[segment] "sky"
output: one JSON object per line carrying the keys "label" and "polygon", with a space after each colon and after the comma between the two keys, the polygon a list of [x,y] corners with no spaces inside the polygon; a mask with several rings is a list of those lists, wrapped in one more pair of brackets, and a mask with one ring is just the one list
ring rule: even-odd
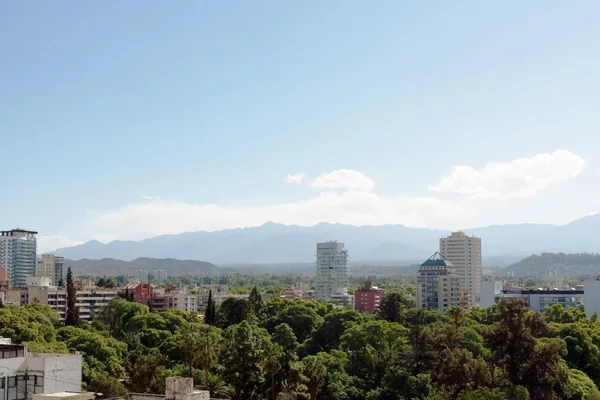
{"label": "sky", "polygon": [[475,1],[429,2],[389,1],[216,2],[204,1],[145,1],[115,2],[0,2],[0,151],[2,159],[0,186],[0,229],[24,228],[39,231],[38,249],[45,251],[90,240],[137,240],[162,234],[256,226],[268,221],[309,226],[321,221],[359,225],[403,224],[407,226],[454,229],[500,224],[531,223],[563,224],[600,211],[600,23],[600,2],[546,0],[489,2]]}

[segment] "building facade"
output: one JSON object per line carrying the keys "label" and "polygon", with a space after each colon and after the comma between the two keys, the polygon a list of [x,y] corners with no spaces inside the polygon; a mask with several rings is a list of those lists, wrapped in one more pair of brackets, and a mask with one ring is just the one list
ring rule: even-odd
{"label": "building facade", "polygon": [[321,302],[343,302],[348,296],[348,270],[347,266],[348,256],[348,252],[343,243],[338,243],[336,240],[323,243],[317,243],[316,266],[316,282],[315,299]]}
{"label": "building facade", "polygon": [[376,310],[383,299],[385,294],[383,290],[373,286],[370,280],[365,281],[365,286],[356,291],[354,295],[355,297],[355,310],[361,312],[367,312],[372,313]]}
{"label": "building facade", "polygon": [[159,282],[163,282],[167,279],[168,275],[168,274],[167,270],[161,269],[158,269],[154,270],[154,279]]}
{"label": "building facade", "polygon": [[149,281],[149,272],[148,270],[140,269],[141,270],[136,270],[134,276],[139,281],[148,283]]}
{"label": "building facade", "polygon": [[64,277],[63,273],[64,269],[64,257],[60,257],[53,254],[47,253],[49,254],[44,254],[39,258],[37,259],[37,263],[36,276],[47,277],[51,280],[51,285],[59,286]]}
{"label": "building facade", "polygon": [[[523,298],[531,311],[543,312],[547,307],[557,304],[564,306],[565,308],[574,307],[584,308],[585,294],[584,290],[570,289],[565,290],[553,289],[528,289],[506,288],[504,282],[500,280],[486,279],[481,282],[481,287],[480,306],[485,308],[498,303],[503,299],[518,298]],[[590,300],[590,309],[593,309],[593,302]],[[588,283],[586,282],[586,289],[588,289]]]}
{"label": "building facade", "polygon": [[77,392],[81,390],[82,376],[82,355],[29,353],[26,345],[0,344],[0,400],[25,400],[30,399],[36,394],[62,392]]}
{"label": "building facade", "polygon": [[124,298],[126,293],[133,294],[133,298],[135,302],[142,304],[149,304],[149,299],[154,296],[154,287],[150,284],[146,282],[142,281],[140,282],[127,284],[126,286],[119,290],[119,295]]}
{"label": "building facade", "polygon": [[464,304],[464,296],[460,288],[460,280],[456,272],[452,263],[446,259],[438,252],[436,252],[420,266],[417,275],[417,283],[416,287],[417,291],[416,302],[417,308],[424,309],[438,310],[443,313],[450,308]]}
{"label": "building facade", "polygon": [[464,232],[452,232],[450,236],[440,239],[440,253],[444,258],[452,263],[460,280],[460,286],[464,293],[468,293],[471,299],[471,304],[477,304],[480,293],[480,284],[482,276],[482,252],[481,239],[476,237],[467,236]]}
{"label": "building facade", "polygon": [[[98,314],[113,298],[118,297],[118,293],[117,289],[98,289],[89,287],[82,290],[77,290],[76,295],[77,296],[76,305],[79,310],[79,315],[81,319],[91,322],[96,314]],[[41,304],[46,304],[55,310],[62,321],[66,318],[67,298],[67,292],[54,286],[41,287],[31,287],[27,289],[28,293],[27,303],[31,303],[37,301]]]}
{"label": "building facade", "polygon": [[15,229],[8,231],[0,231],[0,267],[6,269],[8,278],[13,287],[26,287],[26,278],[29,276],[34,276],[36,272],[37,258],[37,232],[20,229]]}

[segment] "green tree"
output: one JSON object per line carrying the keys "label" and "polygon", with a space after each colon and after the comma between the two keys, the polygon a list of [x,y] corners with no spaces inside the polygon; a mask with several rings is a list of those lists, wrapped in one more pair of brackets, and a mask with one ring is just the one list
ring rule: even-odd
{"label": "green tree", "polygon": [[71,326],[66,326],[57,330],[57,340],[65,343],[68,348],[71,352],[78,351],[82,354],[84,363],[83,368],[83,377],[85,381],[89,381],[94,374],[107,374],[115,378],[121,378],[125,373],[125,363],[127,350],[127,346],[111,337],[104,336],[94,331],[79,328]]}
{"label": "green tree", "polygon": [[205,311],[204,321],[208,324],[210,325],[214,325],[216,321],[216,308],[215,303],[212,297],[212,290],[209,290],[209,294],[207,303]]}
{"label": "green tree", "polygon": [[305,345],[304,352],[308,354],[316,354],[321,351],[328,352],[339,347],[340,338],[348,328],[361,323],[365,321],[365,316],[362,314],[353,310],[336,310],[324,316],[324,321],[317,329]]}
{"label": "green tree", "polygon": [[74,326],[78,325],[79,321],[79,312],[78,308],[76,304],[77,300],[77,295],[73,280],[73,275],[70,267],[68,267],[67,276],[67,307],[66,312],[65,325],[70,326]]}
{"label": "green tree", "polygon": [[364,380],[367,386],[377,387],[383,378],[387,369],[392,366],[395,356],[405,352],[408,347],[408,331],[401,325],[383,320],[376,320],[352,327],[346,331],[339,341],[342,349],[350,354],[350,368],[353,374]]}
{"label": "green tree", "polygon": [[264,368],[270,354],[272,345],[267,331],[254,325],[249,324],[246,320],[241,323],[229,326],[224,332],[221,356],[221,364],[224,370],[223,375],[225,379],[231,386],[235,393],[233,398],[237,400],[259,398],[259,388],[263,386],[265,382]]}
{"label": "green tree", "polygon": [[189,369],[188,368],[189,376],[193,378],[193,369],[197,364],[201,365],[204,372],[205,379],[208,379],[210,369],[217,362],[218,346],[221,339],[221,335],[218,329],[209,325],[192,324],[188,325],[187,329],[183,332],[181,344]]}
{"label": "green tree", "polygon": [[234,394],[232,389],[225,380],[222,375],[218,374],[209,374],[208,377],[205,377],[201,380],[200,389],[210,391],[210,398],[221,399],[230,399]]}
{"label": "green tree", "polygon": [[118,379],[105,373],[92,373],[87,380],[86,390],[95,393],[102,393],[102,398],[112,398],[124,396],[127,394],[127,390]]}
{"label": "green tree", "polygon": [[467,389],[470,385],[475,388],[489,385],[492,380],[490,369],[487,363],[481,359],[475,359],[470,351],[464,349],[456,348],[453,351],[447,348],[440,353],[440,360],[435,366],[432,372],[432,376],[434,380],[448,395],[449,399],[456,399],[459,393],[463,390]]}
{"label": "green tree", "polygon": [[[298,392],[303,380],[302,373],[302,365],[298,361],[298,357],[297,352],[299,345],[295,336],[291,328],[286,324],[281,324],[276,327],[272,336],[273,349],[276,360],[271,360],[270,365],[272,367],[276,366],[277,377],[276,388],[278,392],[282,392],[294,394]],[[271,368],[272,373],[276,368]]]}
{"label": "green tree", "polygon": [[274,332],[275,327],[283,323],[287,324],[292,330],[300,343],[304,342],[311,334],[321,324],[323,320],[307,302],[300,303],[295,303],[285,309],[275,316],[268,319],[265,325],[269,332]]}
{"label": "green tree", "polygon": [[220,328],[224,329],[232,325],[238,324],[244,321],[249,321],[253,322],[255,318],[254,315],[253,310],[248,300],[235,298],[226,298],[218,309],[216,320],[216,326]]}
{"label": "green tree", "polygon": [[148,383],[153,381],[157,376],[161,376],[164,372],[166,368],[166,360],[164,356],[160,354],[141,354],[138,352],[130,352],[128,358],[128,371],[129,379],[127,383],[127,386],[130,392],[139,393],[150,393],[151,387]]}
{"label": "green tree", "polygon": [[249,296],[249,302],[253,310],[256,317],[260,320],[262,317],[262,313],[264,306],[264,305],[261,294],[258,291],[257,287],[255,285]]}
{"label": "green tree", "polygon": [[414,300],[411,299],[403,293],[390,293],[385,295],[378,308],[377,313],[378,317],[389,322],[394,322],[403,323],[404,319],[403,313],[407,310],[414,307]]}
{"label": "green tree", "polygon": [[325,366],[321,357],[312,355],[304,358],[302,361],[304,368],[304,373],[308,380],[308,387],[311,398],[311,400],[316,400],[318,395],[319,390],[324,383],[327,372],[327,368]]}
{"label": "green tree", "polygon": [[146,305],[130,302],[124,299],[114,298],[109,303],[109,304],[101,309],[97,316],[97,322],[94,326],[102,327],[108,330],[111,335],[116,338],[120,338],[123,334],[123,329],[132,318],[139,315],[148,314],[149,310]]}
{"label": "green tree", "polygon": [[565,383],[567,379],[566,369],[560,365],[561,355],[567,355],[565,342],[561,340],[537,340],[536,338],[547,330],[546,322],[541,314],[529,311],[524,300],[519,298],[504,300],[498,306],[498,312],[496,316],[496,321],[486,335],[486,340],[493,351],[496,362],[505,369],[510,382],[516,386],[524,386],[528,389],[532,399],[546,399],[561,396],[566,392]]}

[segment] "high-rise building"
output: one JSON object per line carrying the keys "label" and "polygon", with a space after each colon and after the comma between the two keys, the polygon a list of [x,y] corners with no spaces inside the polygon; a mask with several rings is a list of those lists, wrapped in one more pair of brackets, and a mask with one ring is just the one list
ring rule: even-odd
{"label": "high-rise building", "polygon": [[149,272],[146,270],[141,269],[135,271],[135,278],[142,282],[144,282],[148,283],[149,279]]}
{"label": "high-rise building", "polygon": [[463,297],[461,293],[459,278],[452,263],[446,259],[438,252],[436,252],[420,266],[417,275],[417,295],[416,304],[418,309],[427,309],[438,310],[444,313],[447,309],[461,304]]}
{"label": "high-rise building", "polygon": [[482,254],[481,239],[476,237],[467,236],[464,232],[453,232],[450,236],[440,239],[440,252],[442,256],[453,264],[460,281],[461,289],[469,294],[471,299],[471,304],[478,304],[480,293],[480,287],[482,276]]}
{"label": "high-rise building", "polygon": [[163,282],[167,279],[168,275],[168,274],[167,270],[161,269],[158,269],[154,270],[154,279],[159,282]]}
{"label": "high-rise building", "polygon": [[61,280],[63,280],[64,258],[55,255],[50,253],[42,254],[41,258],[37,258],[37,267],[36,276],[44,277],[48,277],[51,281],[51,285],[59,286]]}
{"label": "high-rise building", "polygon": [[343,244],[336,241],[330,241],[323,243],[317,243],[316,268],[316,286],[315,299],[322,302],[343,302],[348,295],[348,271],[347,267],[348,253]]}
{"label": "high-rise building", "polygon": [[0,267],[7,270],[8,279],[11,283],[13,287],[26,287],[26,278],[29,276],[35,276],[36,271],[37,257],[36,253],[37,249],[36,238],[37,232],[20,229],[15,229],[8,231],[0,231]]}

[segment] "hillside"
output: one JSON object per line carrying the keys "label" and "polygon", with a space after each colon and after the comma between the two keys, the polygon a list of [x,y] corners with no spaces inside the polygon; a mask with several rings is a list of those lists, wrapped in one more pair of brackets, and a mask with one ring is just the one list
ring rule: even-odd
{"label": "hillside", "polygon": [[220,268],[211,263],[201,261],[166,259],[158,259],[142,257],[129,262],[110,258],[105,258],[96,260],[88,259],[75,260],[65,259],[65,267],[70,266],[79,275],[84,275],[88,274],[98,276],[129,275],[133,274],[136,270],[143,269],[147,270],[151,272],[156,269],[163,269],[167,271],[169,276],[186,275],[211,275],[219,272]]}
{"label": "hillside", "polygon": [[591,276],[600,274],[600,254],[588,253],[564,254],[566,253],[543,253],[540,255],[532,255],[496,272],[498,274],[505,274],[511,272],[519,276],[549,276],[551,273],[560,276],[570,277]]}
{"label": "hillside", "polygon": [[[406,227],[402,225],[362,226],[322,223],[309,227],[267,223],[257,227],[209,232],[202,231],[159,236],[139,241],[115,241],[105,244],[95,241],[72,247],[59,249],[55,253],[70,259],[97,259],[108,258],[131,260],[141,257],[205,260],[216,264],[279,263],[314,263],[316,241],[337,240],[345,243],[350,255],[350,262],[412,264],[421,262],[438,249],[440,237],[448,235],[449,231]],[[600,243],[596,238],[596,233],[600,228],[600,215],[594,215],[563,225],[526,224],[483,227],[463,230],[468,234],[482,238],[484,267],[506,266],[528,255],[561,251],[567,253],[600,253]]]}

